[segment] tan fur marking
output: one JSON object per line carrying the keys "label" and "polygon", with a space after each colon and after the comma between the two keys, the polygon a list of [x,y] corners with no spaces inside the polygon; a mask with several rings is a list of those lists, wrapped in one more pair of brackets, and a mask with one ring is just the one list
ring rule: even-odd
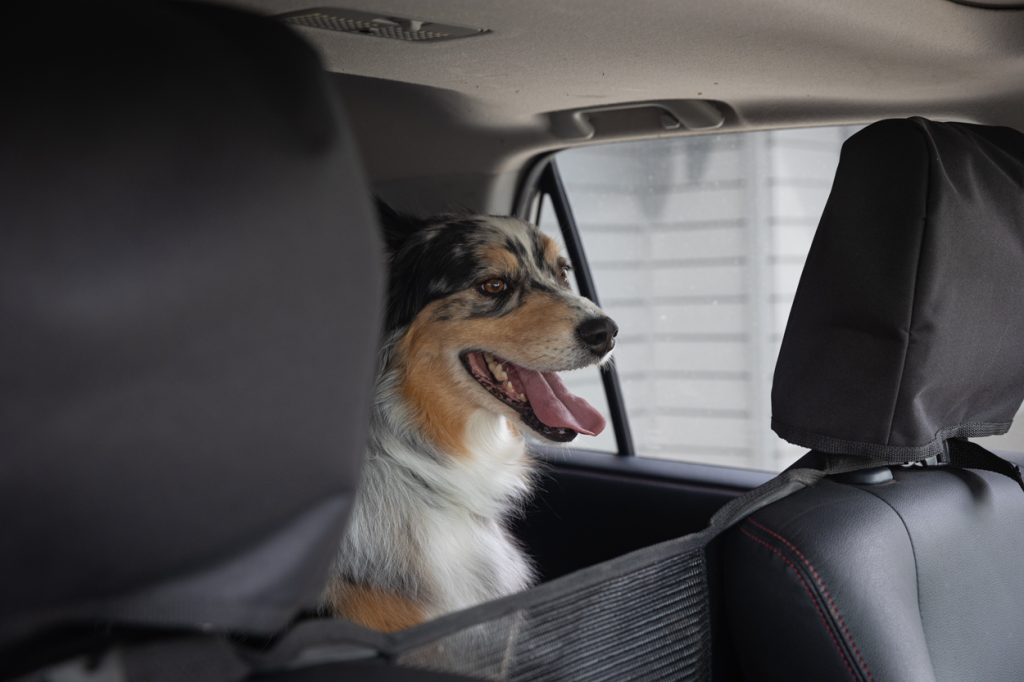
{"label": "tan fur marking", "polygon": [[464,293],[431,303],[419,313],[396,348],[395,359],[402,369],[401,391],[416,423],[425,435],[441,449],[455,456],[470,456],[463,442],[468,415],[480,407],[475,390],[472,394],[451,375],[451,356],[466,349],[482,348],[514,361],[532,366],[530,358],[541,354],[544,347],[554,341],[572,338],[575,318],[571,310],[556,298],[542,293],[530,293],[516,310],[500,318],[437,319],[437,309],[444,304],[447,314],[459,309],[459,298],[472,297],[474,293]]}
{"label": "tan fur marking", "polygon": [[426,620],[421,608],[408,599],[373,588],[354,585],[345,581],[337,580],[331,584],[328,594],[328,599],[332,610],[335,614],[368,628],[383,632],[395,632],[420,624]]}
{"label": "tan fur marking", "polygon": [[403,366],[401,390],[414,420],[425,435],[442,450],[454,455],[466,455],[463,436],[472,405],[466,399],[463,391],[451,375],[448,364],[449,349],[456,350],[449,345],[448,330],[459,321],[437,319],[436,309],[445,303],[448,316],[459,308],[457,304],[459,295],[430,304],[422,310],[397,346],[396,360]]}
{"label": "tan fur marking", "polygon": [[[472,406],[467,404],[462,391],[454,382],[447,365],[439,354],[436,340],[421,332],[414,334],[410,328],[400,347],[406,363],[402,392],[415,420],[424,434],[442,450],[453,455],[467,455],[463,437],[469,412]],[[445,323],[432,321],[431,326]]]}
{"label": "tan fur marking", "polygon": [[543,254],[546,261],[553,266],[557,266],[558,261],[561,254],[558,244],[550,237],[542,233],[541,236],[541,241],[543,245]]}
{"label": "tan fur marking", "polygon": [[552,295],[534,293],[530,295],[517,309],[503,317],[504,322],[499,329],[489,328],[490,336],[494,336],[494,346],[488,344],[488,348],[494,347],[503,357],[507,357],[507,353],[502,353],[501,348],[522,349],[529,355],[530,346],[540,346],[554,338],[562,343],[571,342],[574,332],[575,314],[563,303]]}
{"label": "tan fur marking", "polygon": [[484,261],[493,265],[498,272],[502,273],[513,273],[518,269],[519,263],[515,255],[503,247],[489,246],[480,250],[480,256]]}

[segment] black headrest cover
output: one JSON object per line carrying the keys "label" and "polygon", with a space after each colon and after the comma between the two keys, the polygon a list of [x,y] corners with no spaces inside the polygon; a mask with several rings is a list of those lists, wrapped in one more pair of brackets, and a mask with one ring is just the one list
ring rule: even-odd
{"label": "black headrest cover", "polygon": [[364,448],[382,299],[382,261],[374,214],[338,103],[313,50],[283,25],[232,10],[188,4],[92,2],[20,6],[5,17],[0,50],[4,103],[0,111],[0,577],[0,645],[60,623],[133,623],[266,633],[281,627],[301,608],[315,606],[343,530]]}
{"label": "black headrest cover", "polygon": [[877,122],[853,136],[844,145],[833,188],[816,234],[799,285],[778,360],[772,395],[774,430],[788,441],[825,452],[864,456],[891,461],[910,461],[941,453],[944,439],[1005,433],[1024,396],[1024,160],[1024,135],[1010,129],[914,119]]}

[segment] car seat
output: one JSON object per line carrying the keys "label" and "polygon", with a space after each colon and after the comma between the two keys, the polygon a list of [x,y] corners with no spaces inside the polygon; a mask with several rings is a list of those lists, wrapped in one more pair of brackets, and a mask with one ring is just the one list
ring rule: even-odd
{"label": "car seat", "polygon": [[840,463],[856,472],[830,477],[755,512],[716,541],[721,572],[715,600],[724,627],[721,645],[730,650],[740,680],[889,680],[906,682],[1021,679],[1024,661],[1024,498],[1019,469],[966,439],[1007,432],[1024,396],[1024,318],[1019,300],[1024,289],[1024,135],[1010,129],[911,119],[880,122],[864,129],[845,143],[834,185],[801,277],[778,361],[773,389],[773,428],[785,439],[814,450],[808,461]]}
{"label": "car seat", "polygon": [[[267,644],[303,611],[315,610],[351,506],[366,435],[383,300],[383,261],[374,212],[344,114],[312,48],[283,25],[244,12],[189,3],[57,3],[12,7],[0,29],[4,104],[0,111],[0,476],[0,678],[60,680],[237,680],[251,673],[243,651]],[[333,671],[361,679],[400,679],[365,660]],[[320,667],[305,667],[302,680],[324,673]]]}

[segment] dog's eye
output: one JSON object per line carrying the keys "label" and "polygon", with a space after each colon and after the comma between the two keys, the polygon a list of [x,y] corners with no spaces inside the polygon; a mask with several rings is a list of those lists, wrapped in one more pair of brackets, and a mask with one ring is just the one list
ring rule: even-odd
{"label": "dog's eye", "polygon": [[508,281],[502,278],[492,278],[481,282],[478,286],[479,291],[484,294],[490,296],[494,296],[505,292],[508,288]]}
{"label": "dog's eye", "polygon": [[568,286],[570,284],[569,277],[569,273],[572,269],[571,265],[567,264],[561,264],[560,271],[560,278],[563,283]]}

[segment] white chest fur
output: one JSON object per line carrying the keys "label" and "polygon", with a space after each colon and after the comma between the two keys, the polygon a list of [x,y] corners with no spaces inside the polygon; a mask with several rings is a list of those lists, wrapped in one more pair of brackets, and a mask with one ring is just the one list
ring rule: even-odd
{"label": "white chest fur", "polygon": [[481,411],[470,416],[466,436],[468,455],[429,455],[401,434],[375,432],[358,499],[336,568],[349,580],[406,596],[418,602],[430,618],[520,590],[532,583],[532,572],[528,561],[504,528],[507,515],[530,489],[531,466],[522,436],[511,429],[505,418]]}

